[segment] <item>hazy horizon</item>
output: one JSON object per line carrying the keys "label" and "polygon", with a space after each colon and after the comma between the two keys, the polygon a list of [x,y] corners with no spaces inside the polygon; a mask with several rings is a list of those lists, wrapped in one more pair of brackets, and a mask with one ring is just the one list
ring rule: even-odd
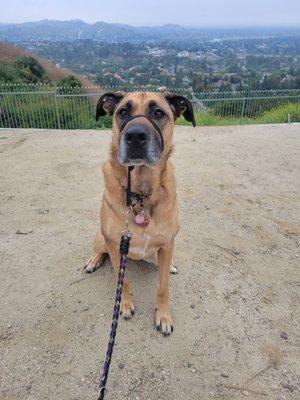
{"label": "hazy horizon", "polygon": [[188,27],[202,28],[249,27],[283,27],[300,25],[300,0],[254,0],[250,1],[236,0],[212,0],[208,3],[201,0],[186,0],[183,8],[180,0],[152,0],[151,4],[136,0],[115,0],[113,6],[108,3],[99,4],[99,0],[87,0],[83,2],[79,0],[75,0],[71,3],[65,0],[53,0],[49,2],[45,0],[11,0],[5,7],[5,13],[0,18],[1,23],[12,23],[35,22],[43,20],[57,20],[61,21],[80,20],[90,24],[98,22],[116,23],[135,26],[159,26],[169,24],[177,24]]}
{"label": "hazy horizon", "polygon": [[14,21],[8,22],[4,22],[0,20],[0,24],[8,25],[15,24],[32,23],[36,23],[46,21],[65,22],[80,21],[85,23],[91,25],[101,22],[100,23],[114,24],[135,27],[147,27],[152,28],[165,26],[172,25],[176,25],[181,26],[185,28],[196,29],[218,29],[243,28],[247,29],[256,28],[289,28],[287,27],[296,28],[300,27],[300,23],[275,23],[268,25],[264,24],[247,24],[249,25],[241,24],[232,24],[224,25],[226,24],[210,25],[191,25],[176,23],[169,22],[158,24],[149,24],[135,25],[130,23],[116,22],[111,22],[103,20],[99,20],[92,22],[87,21],[83,19],[78,18],[70,19],[49,19],[46,18],[38,20],[31,20],[19,22]]}

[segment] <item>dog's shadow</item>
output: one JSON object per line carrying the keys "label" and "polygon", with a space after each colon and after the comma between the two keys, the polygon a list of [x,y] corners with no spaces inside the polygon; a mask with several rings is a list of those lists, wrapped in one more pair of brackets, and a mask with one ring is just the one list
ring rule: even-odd
{"label": "dog's shadow", "polygon": [[[135,295],[145,297],[152,295],[157,288],[159,276],[159,271],[158,266],[152,263],[142,260],[137,261],[132,259],[128,258],[127,263],[125,274],[128,278],[131,284],[131,288]],[[105,269],[105,274],[107,274],[110,269],[111,277],[109,286],[113,289],[116,285],[116,281],[111,262],[108,256],[99,270]]]}
{"label": "dog's shadow", "polygon": [[[155,279],[159,279],[159,266],[153,263],[143,260],[135,260],[128,258],[126,261],[127,264],[125,273],[133,284],[144,284],[146,283],[148,287],[150,281],[156,283]],[[108,255],[106,255],[102,265],[96,271],[91,274],[94,275],[102,271],[102,273],[107,274],[110,269],[112,277],[111,278],[112,284],[117,282],[114,278],[113,268],[110,259]],[[170,273],[172,275],[178,275],[178,270],[172,261]]]}
{"label": "dog's shadow", "polygon": [[127,266],[126,273],[128,277],[135,292],[137,292],[138,288],[142,288],[146,287],[148,288],[153,286],[156,288],[158,283],[159,273],[158,266],[152,263],[143,260],[135,261],[137,260],[127,259]]}

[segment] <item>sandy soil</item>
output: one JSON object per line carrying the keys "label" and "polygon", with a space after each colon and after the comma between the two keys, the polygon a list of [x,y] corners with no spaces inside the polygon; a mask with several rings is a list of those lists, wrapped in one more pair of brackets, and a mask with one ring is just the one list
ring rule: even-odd
{"label": "sandy soil", "polygon": [[[132,279],[136,313],[132,320],[120,322],[109,382],[108,399],[155,400],[272,399],[299,399],[299,320],[299,302],[300,164],[300,125],[193,128],[180,127],[176,129],[174,161],[176,165],[182,224],[175,251],[179,274],[171,277],[172,307],[176,331],[167,339],[154,330],[154,309],[158,274],[155,266],[130,263],[128,272]],[[85,275],[82,268],[92,252],[92,241],[98,225],[98,211],[103,184],[100,166],[107,153],[110,140],[109,131],[20,131],[0,130],[0,253],[1,257],[0,282],[1,317],[0,326],[0,400],[28,399],[33,400],[81,400],[96,399],[99,370],[106,349],[115,289],[113,274],[109,261],[92,276]],[[245,385],[246,381],[268,366],[267,370]],[[245,387],[244,392],[229,386]]]}

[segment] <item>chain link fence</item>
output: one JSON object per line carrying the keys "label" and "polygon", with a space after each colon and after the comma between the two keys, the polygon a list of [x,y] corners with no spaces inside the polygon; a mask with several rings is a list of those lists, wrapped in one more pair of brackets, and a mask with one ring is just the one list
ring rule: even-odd
{"label": "chain link fence", "polygon": [[[103,117],[96,123],[95,118],[95,109],[97,101],[104,92],[125,89],[120,87],[101,88],[96,86],[92,87],[79,87],[73,88],[34,84],[21,85],[13,84],[0,84],[0,128],[76,129],[110,128],[111,124],[111,117]],[[269,123],[300,122],[300,89],[280,90],[221,92],[208,92],[194,93],[180,88],[171,91],[189,98],[193,104],[198,125],[237,125],[246,124]],[[159,91],[160,88],[147,88],[147,91]],[[133,88],[137,91],[145,91],[144,88]],[[179,124],[185,123],[181,118]]]}

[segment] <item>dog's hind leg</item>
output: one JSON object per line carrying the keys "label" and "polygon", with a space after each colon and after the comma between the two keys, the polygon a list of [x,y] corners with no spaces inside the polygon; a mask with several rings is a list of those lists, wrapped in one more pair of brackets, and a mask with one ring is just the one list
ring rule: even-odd
{"label": "dog's hind leg", "polygon": [[100,227],[95,237],[94,244],[94,254],[92,258],[89,261],[84,268],[86,273],[91,273],[95,271],[100,267],[103,262],[106,255],[108,253],[104,237],[103,236],[101,231]]}

